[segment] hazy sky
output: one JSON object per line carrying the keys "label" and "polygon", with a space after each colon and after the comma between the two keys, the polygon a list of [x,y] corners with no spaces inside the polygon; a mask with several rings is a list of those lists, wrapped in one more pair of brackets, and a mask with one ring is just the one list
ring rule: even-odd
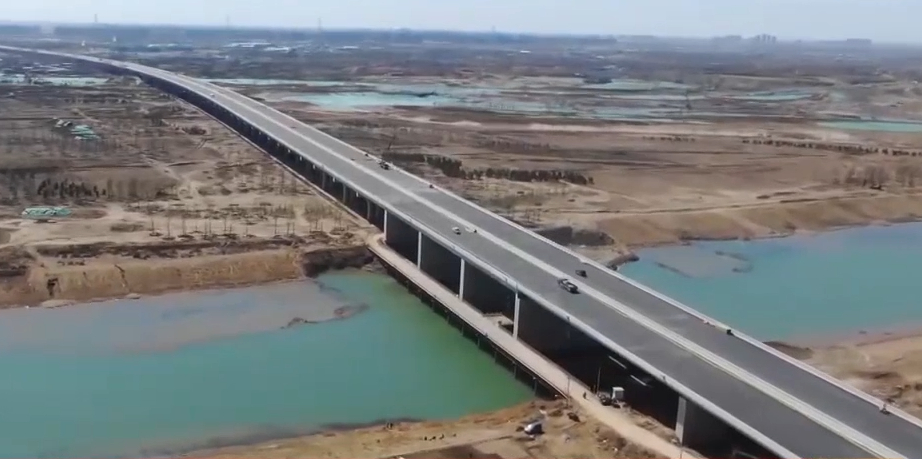
{"label": "hazy sky", "polygon": [[392,28],[398,27],[463,30],[489,30],[493,25],[500,31],[525,32],[559,32],[615,34],[652,34],[676,36],[701,36],[768,33],[784,38],[870,38],[881,41],[922,42],[922,0],[390,0],[1,0],[0,20],[70,22],[91,22],[95,12],[101,22],[199,24],[223,25],[228,14],[232,25],[300,27],[315,27],[320,17],[325,28],[356,27]]}

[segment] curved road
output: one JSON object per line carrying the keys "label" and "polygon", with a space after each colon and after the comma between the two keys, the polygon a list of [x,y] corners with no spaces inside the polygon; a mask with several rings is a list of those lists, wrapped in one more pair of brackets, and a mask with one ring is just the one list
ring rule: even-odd
{"label": "curved road", "polygon": [[[922,458],[922,428],[917,420],[899,411],[887,416],[879,412],[879,401],[742,336],[729,336],[712,320],[596,264],[584,264],[584,258],[444,190],[430,188],[426,182],[397,168],[386,172],[377,166],[376,159],[357,149],[251,99],[203,81],[136,64],[115,62],[96,58],[0,46],[0,50],[82,60],[129,70],[137,74],[162,80],[206,96],[325,170],[350,187],[467,259],[568,320],[578,328],[656,376],[683,395],[735,427],[780,456],[805,458],[820,457],[848,458],[885,457]],[[568,277],[577,269],[587,269],[587,279],[574,279],[583,293],[574,295],[563,292],[555,282],[560,277]],[[477,227],[478,233],[451,234],[450,227]]]}

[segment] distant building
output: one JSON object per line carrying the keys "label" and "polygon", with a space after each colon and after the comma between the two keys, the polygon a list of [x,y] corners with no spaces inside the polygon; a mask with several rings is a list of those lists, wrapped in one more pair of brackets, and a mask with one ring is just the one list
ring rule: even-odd
{"label": "distant building", "polygon": [[777,37],[772,35],[766,34],[760,34],[755,36],[750,39],[753,42],[761,44],[773,44],[777,42]]}

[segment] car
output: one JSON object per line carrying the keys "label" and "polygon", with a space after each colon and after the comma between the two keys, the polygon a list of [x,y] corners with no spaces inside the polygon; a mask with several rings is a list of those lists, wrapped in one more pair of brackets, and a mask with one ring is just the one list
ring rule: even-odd
{"label": "car", "polygon": [[453,227],[452,230],[456,235],[460,235],[461,233],[461,232],[460,228],[456,227]]}
{"label": "car", "polygon": [[581,277],[587,277],[587,273],[586,270],[582,269],[578,269],[577,271],[576,269],[576,274]]}
{"label": "car", "polygon": [[578,286],[571,282],[570,279],[562,278],[558,280],[558,285],[563,289],[570,293],[574,294],[579,292]]}
{"label": "car", "polygon": [[385,170],[389,170],[390,169],[390,165],[386,162],[382,160],[378,163],[381,168]]}
{"label": "car", "polygon": [[211,93],[209,94],[211,98],[214,98],[215,97],[215,93]]}

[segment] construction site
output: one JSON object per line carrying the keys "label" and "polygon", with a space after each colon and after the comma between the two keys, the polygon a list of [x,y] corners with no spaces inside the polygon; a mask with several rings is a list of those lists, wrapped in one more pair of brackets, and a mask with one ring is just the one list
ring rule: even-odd
{"label": "construction site", "polygon": [[[137,62],[210,80],[273,106],[344,141],[425,178],[615,268],[636,259],[637,249],[703,240],[767,238],[922,218],[920,193],[922,120],[914,118],[920,107],[919,69],[908,63],[922,52],[914,49],[874,51],[842,43],[807,50],[764,42],[735,44],[731,53],[722,42],[687,43],[693,51],[677,51],[672,43],[641,44],[621,39],[527,39],[438,37],[450,44],[424,43],[416,35],[336,32],[264,35],[230,31],[177,35],[172,29],[60,27],[53,49]],[[0,307],[68,304],[96,299],[293,280],[330,268],[364,266],[371,260],[363,244],[374,231],[215,120],[130,78],[119,78],[68,65],[44,66],[11,55],[2,57],[0,144]],[[626,407],[625,417],[654,437],[638,441],[556,401],[537,401],[505,410],[452,421],[401,422],[358,428],[334,428],[309,436],[208,449],[209,457],[660,457],[649,445],[674,443],[675,433]],[[922,366],[913,355],[917,334],[880,339],[777,347],[877,395],[892,399],[913,414],[922,414]],[[521,430],[539,412],[550,434],[534,437]],[[15,30],[17,44],[36,46],[28,31]]]}

